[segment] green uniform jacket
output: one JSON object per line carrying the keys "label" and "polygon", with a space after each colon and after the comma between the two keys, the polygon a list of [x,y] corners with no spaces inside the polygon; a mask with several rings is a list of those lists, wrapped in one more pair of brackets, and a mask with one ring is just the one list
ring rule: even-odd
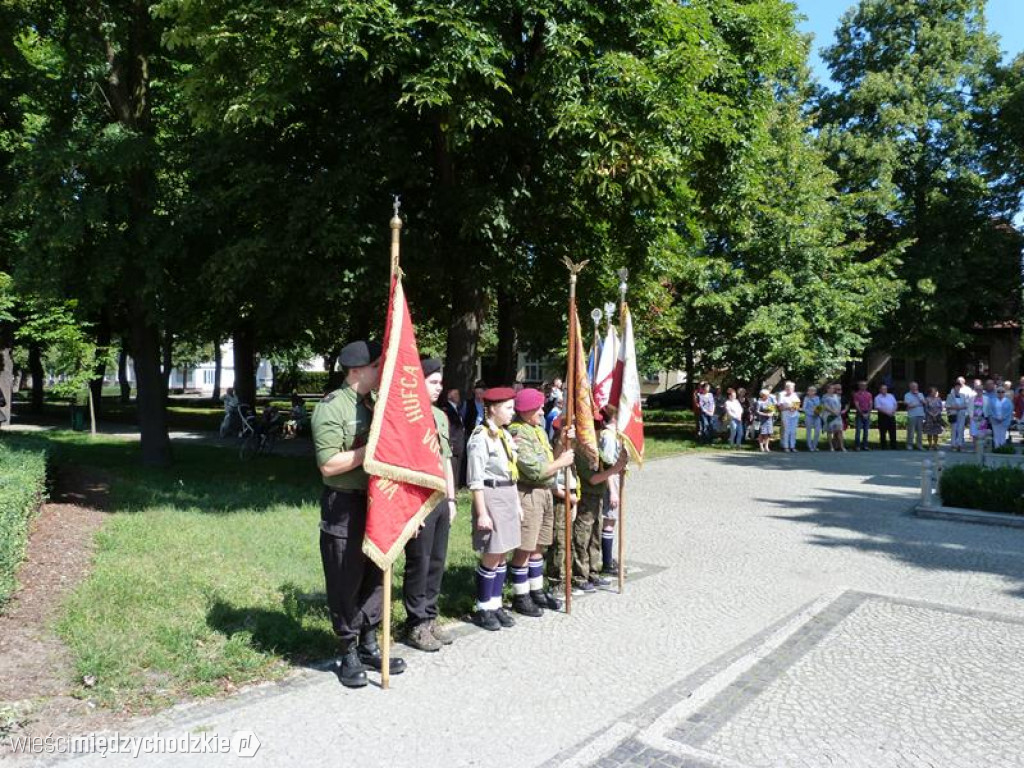
{"label": "green uniform jacket", "polygon": [[[310,421],[318,466],[322,466],[339,452],[352,450],[366,445],[372,420],[373,398],[369,395],[361,397],[346,383],[339,389],[328,394],[315,408]],[[361,465],[343,474],[323,478],[325,485],[338,490],[367,490],[369,477]]]}
{"label": "green uniform jacket", "polygon": [[550,464],[551,447],[543,427],[530,425],[518,420],[509,425],[509,429],[516,442],[518,452],[517,465],[519,472],[518,486],[554,488],[556,480],[555,476],[543,477]]}
{"label": "green uniform jacket", "polygon": [[591,469],[587,459],[582,450],[576,453],[574,465],[579,476],[581,494],[585,496],[596,497],[603,497],[607,488],[607,480],[596,485],[590,483],[590,478],[599,472],[608,468],[603,462],[599,462],[598,469]]}
{"label": "green uniform jacket", "polygon": [[432,405],[432,410],[439,439],[441,456],[445,459],[450,459],[452,455],[449,431],[449,422],[445,413],[438,407]]}

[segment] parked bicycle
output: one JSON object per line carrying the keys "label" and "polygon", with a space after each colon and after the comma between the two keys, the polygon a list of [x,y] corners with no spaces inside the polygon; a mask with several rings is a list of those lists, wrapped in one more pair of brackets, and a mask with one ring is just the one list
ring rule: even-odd
{"label": "parked bicycle", "polygon": [[239,434],[239,457],[243,460],[247,460],[258,454],[268,454],[272,452],[277,441],[281,435],[283,427],[283,419],[279,410],[274,406],[266,406],[261,416],[257,416],[253,409],[243,404],[238,407],[242,424]]}

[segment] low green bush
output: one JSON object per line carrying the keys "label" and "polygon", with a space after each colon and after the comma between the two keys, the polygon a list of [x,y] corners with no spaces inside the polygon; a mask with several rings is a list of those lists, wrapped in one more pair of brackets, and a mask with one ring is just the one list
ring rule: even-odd
{"label": "low green bush", "polygon": [[274,388],[276,394],[288,394],[292,392],[297,392],[303,394],[324,394],[327,390],[330,373],[323,371],[295,371],[291,372],[280,372]]}
{"label": "low green bush", "polygon": [[940,493],[943,505],[996,512],[1018,514],[1024,514],[1024,470],[1016,467],[1005,467],[987,468],[972,464],[962,464],[951,467],[943,472],[940,482]]}
{"label": "low green bush", "polygon": [[1010,443],[1006,443],[1001,446],[992,449],[991,453],[1001,455],[1016,455],[1016,446]]}
{"label": "low green bush", "polygon": [[8,446],[0,443],[0,610],[6,602],[15,586],[15,572],[23,557],[29,524],[42,499],[45,490],[46,464],[45,451]]}

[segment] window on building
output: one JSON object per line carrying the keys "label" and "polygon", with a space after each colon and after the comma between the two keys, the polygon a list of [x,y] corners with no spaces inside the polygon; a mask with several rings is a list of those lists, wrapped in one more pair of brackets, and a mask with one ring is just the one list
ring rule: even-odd
{"label": "window on building", "polygon": [[207,369],[203,369],[203,381],[204,385],[213,385],[215,376],[215,370]]}
{"label": "window on building", "polygon": [[524,375],[525,381],[532,382],[539,382],[543,380],[543,365],[541,359],[528,356],[525,360],[524,367]]}
{"label": "window on building", "polygon": [[991,351],[989,347],[974,347],[969,349],[965,367],[965,373],[968,376],[983,377],[989,376],[991,369],[991,365],[990,361]]}

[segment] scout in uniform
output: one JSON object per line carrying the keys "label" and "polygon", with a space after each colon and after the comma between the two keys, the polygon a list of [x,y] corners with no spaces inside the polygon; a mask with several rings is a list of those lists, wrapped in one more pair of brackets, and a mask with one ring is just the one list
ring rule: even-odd
{"label": "scout in uniform", "polygon": [[[603,517],[600,536],[601,566],[601,573],[605,575],[618,575],[618,564],[614,557],[614,544],[615,528],[618,517],[619,500],[622,475],[614,474],[608,478],[603,507]],[[623,450],[616,423],[617,408],[608,404],[602,411],[605,425],[599,436],[599,450],[602,463],[606,466],[613,466]]]}
{"label": "scout in uniform", "polygon": [[[438,602],[447,553],[450,527],[456,515],[454,476],[451,459],[448,416],[434,404],[432,408],[439,440],[440,450],[446,472],[447,496],[427,516],[415,537],[409,540],[405,547],[406,559],[403,586],[403,597],[408,619],[407,644],[422,651],[434,652],[453,641],[450,634],[437,625]],[[442,390],[441,362],[436,359],[426,359],[421,362],[424,379],[431,403],[436,402]]]}
{"label": "scout in uniform", "polygon": [[575,455],[575,466],[580,479],[580,494],[577,513],[573,527],[573,583],[575,588],[585,593],[594,592],[597,586],[606,586],[609,582],[600,575],[601,556],[600,541],[600,527],[603,516],[604,499],[609,478],[618,475],[626,465],[628,458],[627,451],[622,451],[616,461],[609,467],[599,460],[597,468],[592,468],[587,457],[582,452]]}
{"label": "scout in uniform", "polygon": [[[546,570],[552,591],[559,591],[565,581],[566,542],[565,521],[565,505],[568,501],[571,509],[570,513],[571,519],[575,520],[577,502],[578,498],[576,477],[574,473],[569,473],[569,494],[566,493],[565,482],[566,472],[557,472],[552,490],[554,501],[554,520],[552,542],[546,553]],[[566,442],[561,439],[561,418],[556,418],[552,424],[555,436],[553,454],[556,459],[568,450]],[[575,433],[573,429],[567,440],[573,439]]]}
{"label": "scout in uniform", "polygon": [[515,622],[502,605],[502,593],[506,572],[506,554],[520,546],[521,540],[520,526],[523,515],[516,486],[518,474],[514,442],[506,427],[513,420],[515,392],[510,388],[490,388],[483,394],[484,422],[475,428],[467,444],[467,485],[472,493],[473,505],[473,548],[480,553],[480,563],[476,571],[477,605],[474,620],[479,626],[492,631],[513,626]]}
{"label": "scout in uniform", "polygon": [[[381,619],[383,602],[382,572],[362,551],[366,523],[368,476],[362,466],[373,413],[372,393],[379,384],[380,344],[360,341],[346,345],[338,360],[347,371],[343,386],[327,395],[314,410],[311,423],[317,461],[324,483],[321,501],[320,546],[328,603],[333,629],[339,638],[342,657],[339,673],[340,681],[347,687],[361,687],[367,685],[366,666],[379,670],[383,662],[375,631]],[[396,675],[406,669],[403,659],[391,658],[389,671]]]}
{"label": "scout in uniform", "polygon": [[526,616],[536,617],[542,615],[542,608],[556,609],[560,607],[559,601],[543,589],[544,551],[552,544],[555,521],[552,488],[556,481],[555,474],[574,462],[574,451],[568,450],[555,459],[544,426],[544,395],[536,389],[522,389],[515,397],[516,420],[508,427],[517,442],[518,493],[523,515],[521,527],[521,542],[511,561],[512,580],[514,596],[512,606],[515,611]]}

